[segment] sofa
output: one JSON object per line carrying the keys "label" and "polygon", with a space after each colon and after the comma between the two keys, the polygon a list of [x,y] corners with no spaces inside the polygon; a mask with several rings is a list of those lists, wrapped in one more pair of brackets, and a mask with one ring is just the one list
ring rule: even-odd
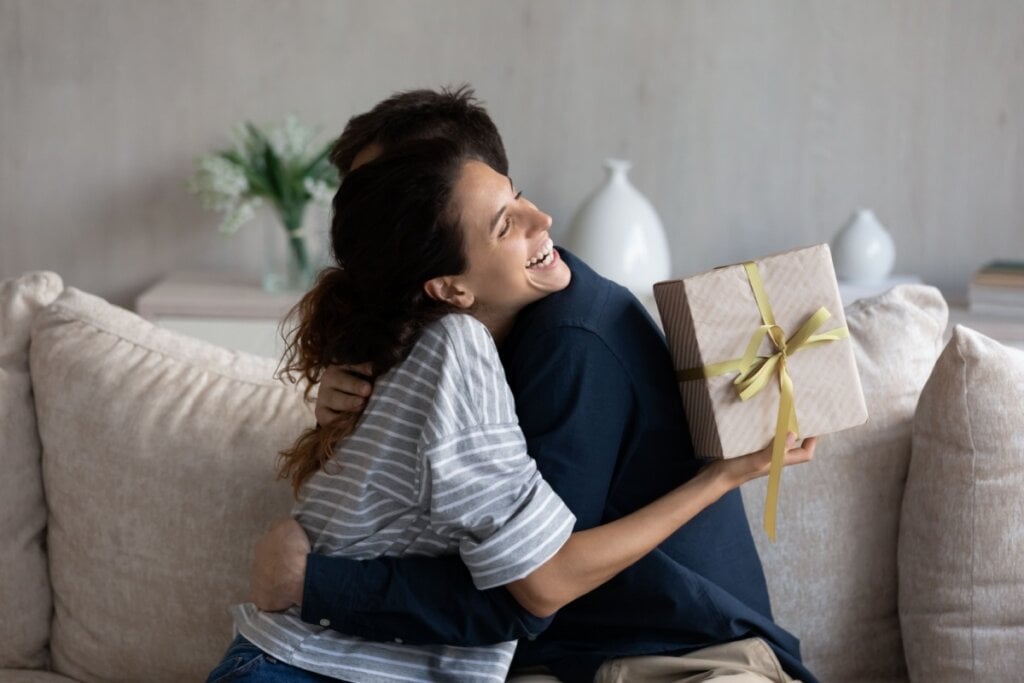
{"label": "sofa", "polygon": [[[303,388],[274,378],[278,362],[231,351],[173,333],[63,283],[55,273],[33,272],[0,285],[0,681],[202,681],[232,638],[227,606],[245,599],[252,543],[273,520],[287,514],[292,500],[288,484],[275,478],[275,454],[314,419]],[[1024,354],[963,327],[947,331],[947,308],[937,289],[904,285],[845,309],[870,417],[866,425],[821,438],[815,462],[786,471],[782,481],[777,542],[769,544],[761,528],[765,485],[756,481],[743,489],[778,621],[801,638],[805,660],[823,681],[1020,681],[1024,675]]]}

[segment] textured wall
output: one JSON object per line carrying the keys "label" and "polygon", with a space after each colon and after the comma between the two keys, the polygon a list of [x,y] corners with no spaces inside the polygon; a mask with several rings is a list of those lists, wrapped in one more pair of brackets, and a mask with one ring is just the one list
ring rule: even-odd
{"label": "textured wall", "polygon": [[273,121],[292,111],[335,135],[347,119],[397,89],[471,81],[505,134],[516,182],[562,226],[602,176],[602,158],[615,155],[634,161],[633,182],[653,200],[668,229],[675,273],[682,275],[725,262],[830,238],[855,206],[870,206],[895,234],[898,271],[916,273],[956,294],[981,262],[995,256],[1024,257],[1024,2],[925,0],[834,2],[727,0],[562,1],[390,0],[222,0],[211,2],[172,0],[0,0],[0,279],[37,267],[58,270],[67,282],[123,304],[171,269],[219,269],[256,272],[260,249],[258,230],[227,242],[216,233],[217,216],[204,212],[183,185],[194,157],[226,142],[227,132],[239,120]]}

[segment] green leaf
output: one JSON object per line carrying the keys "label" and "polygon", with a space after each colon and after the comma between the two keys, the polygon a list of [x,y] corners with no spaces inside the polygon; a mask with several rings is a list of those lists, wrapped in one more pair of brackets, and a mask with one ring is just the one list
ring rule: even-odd
{"label": "green leaf", "polygon": [[315,168],[327,161],[330,152],[333,147],[335,141],[332,140],[324,146],[322,150],[308,163],[302,171],[302,175],[305,176],[312,174]]}
{"label": "green leaf", "polygon": [[254,141],[260,148],[265,148],[270,147],[269,141],[259,128],[250,122],[248,120],[245,124],[246,129],[249,134],[250,139]]}
{"label": "green leaf", "polygon": [[250,162],[250,166],[257,172],[263,176],[267,176],[267,171],[265,159],[265,150],[270,147],[269,142],[259,129],[250,122],[245,122],[245,129],[247,134],[243,141]]}
{"label": "green leaf", "polygon": [[244,170],[248,169],[249,165],[247,160],[242,157],[236,150],[224,150],[216,153],[216,155],[233,163]]}
{"label": "green leaf", "polygon": [[250,188],[249,194],[259,196],[271,197],[271,191],[267,184],[265,176],[260,173],[259,169],[253,168],[251,163],[235,150],[223,150],[215,154],[231,162],[240,168],[245,175]]}
{"label": "green leaf", "polygon": [[304,186],[304,176],[296,174],[291,174],[288,178],[287,186],[288,186],[290,196],[294,198],[298,202],[303,204],[309,199],[309,195]]}
{"label": "green leaf", "polygon": [[246,177],[252,190],[252,194],[265,197],[272,199],[274,198],[273,191],[269,186],[265,177],[249,169],[245,170]]}
{"label": "green leaf", "polygon": [[315,179],[320,180],[335,188],[339,187],[340,181],[339,172],[334,166],[328,163],[324,163],[309,176]]}
{"label": "green leaf", "polygon": [[268,144],[263,151],[263,157],[266,170],[267,183],[271,192],[271,197],[276,200],[283,207],[288,206],[285,185],[282,181],[280,160]]}

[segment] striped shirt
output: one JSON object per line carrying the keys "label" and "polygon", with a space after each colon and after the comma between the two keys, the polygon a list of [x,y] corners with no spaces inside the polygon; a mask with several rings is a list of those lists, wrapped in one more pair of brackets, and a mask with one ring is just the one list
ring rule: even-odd
{"label": "striped shirt", "polygon": [[[571,533],[576,519],[541,477],[527,451],[494,343],[485,326],[466,314],[452,314],[426,328],[407,359],[377,380],[370,402],[352,434],[339,445],[335,458],[307,481],[292,513],[309,535],[314,553],[366,559],[382,556],[459,554],[480,590],[497,587],[526,576],[554,555]],[[504,681],[516,646],[514,641],[483,647],[427,646],[372,642],[301,621],[299,608],[277,613],[262,612],[250,603],[232,608],[237,631],[269,654],[296,667],[357,683],[384,681]]]}

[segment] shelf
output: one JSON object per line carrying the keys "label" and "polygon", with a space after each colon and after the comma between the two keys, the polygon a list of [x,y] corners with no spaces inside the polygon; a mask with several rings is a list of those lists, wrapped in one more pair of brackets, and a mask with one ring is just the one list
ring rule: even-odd
{"label": "shelf", "polygon": [[182,272],[172,274],[141,294],[136,301],[136,310],[143,318],[152,319],[167,316],[180,316],[214,318],[269,319],[281,320],[299,299],[302,292],[271,293],[264,290],[256,282],[219,274]]}
{"label": "shelf", "polygon": [[991,314],[972,313],[963,302],[954,302],[950,304],[949,317],[949,324],[946,334],[947,340],[951,334],[953,327],[958,324],[975,330],[1008,346],[1024,349],[1024,317],[1002,316]]}
{"label": "shelf", "polygon": [[279,328],[281,322],[291,308],[301,297],[302,292],[269,293],[252,281],[220,274],[189,272],[173,273],[141,294],[136,301],[136,311],[143,317],[164,328],[234,350],[278,359],[282,356],[284,345]]}

